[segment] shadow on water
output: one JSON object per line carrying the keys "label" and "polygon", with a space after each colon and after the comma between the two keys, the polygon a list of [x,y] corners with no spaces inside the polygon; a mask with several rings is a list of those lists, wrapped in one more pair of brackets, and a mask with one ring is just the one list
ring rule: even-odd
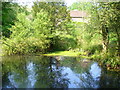
{"label": "shadow on water", "polygon": [[2,60],[2,87],[5,88],[113,88],[120,88],[120,76],[119,78],[120,73],[112,72],[107,71],[100,67],[99,66],[97,62],[80,60],[82,59],[81,58],[69,57],[63,57],[61,56],[57,57],[53,57],[35,56],[11,56],[7,57],[3,57]]}

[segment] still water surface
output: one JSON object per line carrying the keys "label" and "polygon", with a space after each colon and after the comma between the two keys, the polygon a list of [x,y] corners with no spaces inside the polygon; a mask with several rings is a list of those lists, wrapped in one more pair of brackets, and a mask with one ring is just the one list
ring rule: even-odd
{"label": "still water surface", "polygon": [[116,88],[120,88],[120,76],[119,78],[120,73],[118,72],[111,72],[104,69],[99,66],[97,62],[91,61],[85,61],[85,59],[83,59],[76,57],[61,57],[63,56],[55,57],[36,56],[11,56],[7,57],[3,57],[2,60],[2,87],[5,88],[112,88],[112,87]]}

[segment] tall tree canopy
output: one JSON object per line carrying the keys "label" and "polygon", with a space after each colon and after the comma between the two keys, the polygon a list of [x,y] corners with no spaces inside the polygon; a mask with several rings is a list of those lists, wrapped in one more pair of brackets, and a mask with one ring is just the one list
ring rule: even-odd
{"label": "tall tree canopy", "polygon": [[10,26],[14,24],[14,20],[16,20],[16,12],[15,11],[14,4],[9,2],[2,2],[2,35],[6,37],[9,37],[10,35],[10,30],[9,32],[8,28],[12,27]]}
{"label": "tall tree canopy", "polygon": [[109,44],[113,42],[114,39],[115,41],[116,43],[117,41],[117,46],[116,46],[118,54],[120,51],[120,47],[119,49],[120,45],[120,41],[119,37],[120,39],[119,33],[120,35],[120,24],[119,26],[120,20],[120,16],[119,18],[120,10],[120,2],[108,2],[106,3],[97,3],[95,7],[93,9],[91,14],[92,18],[91,16],[91,22],[94,28],[100,32],[98,33],[101,33],[103,40],[103,45],[104,51],[108,51],[109,47]]}
{"label": "tall tree canopy", "polygon": [[14,22],[18,19],[16,18],[18,13],[25,12],[26,14],[30,14],[29,13],[26,9],[26,7],[20,6],[16,3],[10,2],[2,2],[2,35],[6,37],[10,37],[11,32],[12,33],[9,29],[13,24],[14,26]]}
{"label": "tall tree canopy", "polygon": [[48,12],[51,23],[52,21],[51,25],[52,29],[51,28],[51,33],[55,33],[57,31],[62,31],[67,32],[68,28],[66,24],[70,21],[70,16],[68,10],[67,12],[67,8],[63,2],[34,2],[34,6],[31,8],[33,8],[33,12],[34,18],[38,12],[42,9],[47,12]]}
{"label": "tall tree canopy", "polygon": [[48,18],[50,19],[51,24],[50,28],[51,26],[51,31],[50,29],[51,35],[50,34],[51,43],[51,48],[53,48],[56,42],[57,42],[60,35],[64,35],[65,36],[67,34],[71,34],[71,30],[73,29],[71,23],[70,25],[71,21],[69,11],[67,9],[67,7],[66,7],[64,2],[34,2],[34,6],[32,7],[33,9],[33,15],[35,19],[37,13],[41,10],[45,11],[47,12],[49,16]]}
{"label": "tall tree canopy", "polygon": [[91,2],[77,2],[73,3],[71,6],[70,5],[68,9],[73,10],[78,10],[83,11],[81,10],[86,11],[87,11],[91,10],[93,5],[92,4]]}

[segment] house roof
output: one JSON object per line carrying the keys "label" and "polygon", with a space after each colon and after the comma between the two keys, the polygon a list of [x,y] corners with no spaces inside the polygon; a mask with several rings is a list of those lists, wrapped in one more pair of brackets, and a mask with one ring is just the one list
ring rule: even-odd
{"label": "house roof", "polygon": [[87,13],[83,11],[79,11],[73,10],[75,11],[70,11],[70,16],[76,18],[78,18],[87,17]]}

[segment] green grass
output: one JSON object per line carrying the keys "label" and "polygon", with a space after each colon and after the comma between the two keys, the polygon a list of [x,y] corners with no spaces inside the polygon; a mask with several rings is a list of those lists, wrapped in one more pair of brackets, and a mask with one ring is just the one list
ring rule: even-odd
{"label": "green grass", "polygon": [[42,55],[49,56],[71,56],[76,57],[80,55],[80,52],[68,51],[56,51],[51,53],[45,54]]}

